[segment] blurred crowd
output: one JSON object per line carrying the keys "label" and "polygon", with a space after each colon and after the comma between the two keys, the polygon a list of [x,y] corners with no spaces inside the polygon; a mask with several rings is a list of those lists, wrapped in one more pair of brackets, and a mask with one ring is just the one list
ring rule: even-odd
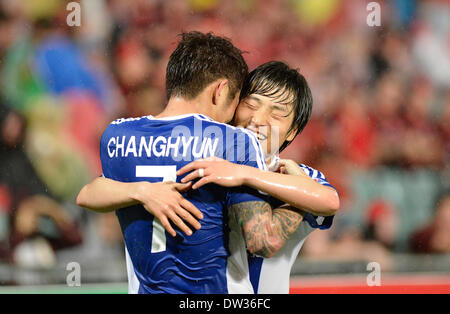
{"label": "blurred crowd", "polygon": [[[183,31],[197,30],[226,36],[243,51],[250,69],[270,60],[281,60],[300,70],[309,82],[314,98],[313,114],[308,126],[282,155],[321,170],[338,190],[341,198],[341,208],[331,231],[315,231],[305,245],[302,255],[322,259],[384,260],[387,266],[392,252],[450,253],[450,163],[450,3],[445,0],[403,0],[381,1],[381,27],[370,27],[367,23],[367,1],[353,0],[90,0],[81,1],[81,26],[69,26],[65,0],[27,1],[0,0],[0,261],[24,265],[52,266],[58,251],[88,245],[93,239],[123,252],[121,234],[114,214],[96,215],[76,207],[73,201],[82,186],[101,173],[98,152],[100,136],[108,123],[119,117],[133,117],[159,113],[166,103],[164,74],[168,58]],[[86,232],[88,225],[96,232]]]}

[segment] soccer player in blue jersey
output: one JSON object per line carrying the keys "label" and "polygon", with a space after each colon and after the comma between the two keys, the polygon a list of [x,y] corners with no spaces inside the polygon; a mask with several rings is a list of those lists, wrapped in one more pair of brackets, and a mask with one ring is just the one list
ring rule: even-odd
{"label": "soccer player in blue jersey", "polygon": [[[240,89],[247,74],[247,68],[239,50],[226,39],[212,35],[193,32],[185,34],[170,58],[166,75],[166,85],[169,101],[163,112],[155,117],[150,116],[116,120],[109,125],[102,136],[100,152],[104,177],[121,182],[146,182],[179,181],[176,171],[195,159],[217,157],[239,164],[266,170],[264,154],[255,135],[247,130],[224,124],[232,119],[238,102]],[[246,248],[254,253],[265,250],[264,246],[273,243],[244,242],[247,219],[245,215],[247,210],[273,213],[265,218],[266,232],[269,238],[274,227],[284,231],[292,217],[302,217],[300,211],[281,208],[273,209],[261,193],[247,187],[225,188],[215,185],[208,185],[195,190],[188,190],[184,195],[189,204],[185,203],[183,207],[188,210],[194,205],[202,211],[197,217],[201,218],[202,226],[188,237],[179,231],[172,237],[167,237],[161,220],[151,214],[141,205],[132,204],[116,211],[125,241],[130,292],[145,293],[249,293],[253,291],[249,276]],[[174,221],[181,218],[171,216]]]}
{"label": "soccer player in blue jersey", "polygon": [[[268,163],[280,173],[272,173],[241,165],[237,165],[217,158],[193,162],[182,169],[177,173],[182,174],[195,169],[183,181],[195,179],[203,171],[203,177],[192,187],[196,189],[208,183],[213,183],[228,187],[246,185],[270,194],[267,198],[274,208],[281,206],[289,208],[284,202],[305,210],[304,222],[300,216],[290,216],[288,220],[291,225],[273,229],[271,235],[275,240],[267,241],[267,234],[262,226],[271,212],[251,208],[241,211],[246,213],[238,218],[246,230],[245,241],[252,246],[257,242],[265,242],[265,245],[257,245],[262,249],[253,252],[271,259],[264,259],[253,254],[249,258],[249,271],[255,293],[288,293],[290,270],[305,239],[315,228],[325,229],[330,227],[333,215],[339,206],[339,197],[322,173],[304,165],[298,165],[292,161],[279,159],[277,155],[278,149],[283,150],[306,125],[311,111],[312,100],[306,81],[299,73],[280,62],[270,62],[255,69],[246,80],[241,95],[241,100],[235,115],[234,124],[254,131],[263,145]],[[179,184],[162,186],[153,185],[145,188],[136,185],[117,182],[103,178],[99,178],[86,187],[82,194],[82,205],[97,211],[108,210],[125,206],[128,202],[141,203],[148,207],[149,211],[161,214],[167,201],[157,195],[171,196],[176,199],[182,199],[176,188],[183,190],[190,187]],[[184,214],[185,220],[197,229],[198,222]],[[274,137],[281,145],[267,145]],[[174,221],[183,230],[190,230],[183,224],[179,225]],[[278,130],[276,136],[272,135],[272,130]],[[197,216],[194,208],[188,209]]]}
{"label": "soccer player in blue jersey", "polygon": [[[181,175],[190,172],[181,182],[200,179],[192,186],[193,190],[212,183],[232,188],[241,184],[270,194],[268,200],[274,209],[281,206],[288,208],[301,208],[306,211],[302,222],[294,217],[291,221],[292,226],[299,226],[290,236],[282,234],[290,229],[281,230],[277,233],[283,246],[264,245],[264,252],[249,255],[249,268],[251,280],[256,293],[289,293],[289,285],[290,271],[307,236],[316,229],[327,229],[331,227],[333,216],[339,207],[339,198],[337,192],[322,173],[303,164],[298,165],[291,160],[280,160],[277,153],[284,149],[301,131],[306,126],[311,110],[312,100],[306,81],[297,71],[280,62],[269,62],[252,71],[244,84],[241,94],[241,101],[238,107],[233,121],[234,125],[244,127],[256,133],[264,149],[268,164],[273,172],[263,171],[242,165],[238,165],[214,158],[196,161],[186,166],[177,173]],[[256,231],[246,233],[246,241],[250,237],[265,241],[261,236],[259,222],[269,213],[246,211],[248,228]],[[199,178],[200,168],[204,175]]]}

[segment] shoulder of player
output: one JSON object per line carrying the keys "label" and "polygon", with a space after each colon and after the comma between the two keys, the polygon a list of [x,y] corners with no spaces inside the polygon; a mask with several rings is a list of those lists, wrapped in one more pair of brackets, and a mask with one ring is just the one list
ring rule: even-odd
{"label": "shoulder of player", "polygon": [[148,117],[149,116],[141,116],[143,117],[131,118],[120,118],[113,121],[106,127],[102,135],[102,140],[110,137],[117,136],[125,135],[126,134],[130,131],[136,126],[137,127],[139,123]]}
{"label": "shoulder of player", "polygon": [[144,119],[149,119],[150,116],[142,116],[140,117],[122,118],[117,119],[113,121],[108,125],[111,126],[123,126],[135,122],[133,123],[140,121]]}
{"label": "shoulder of player", "polygon": [[[240,127],[236,127],[228,124],[222,123],[212,120],[208,118],[207,123],[211,123],[209,124],[220,127],[225,131],[224,138],[226,138],[223,142],[226,147],[225,149],[236,149],[237,147],[237,152],[243,154],[250,153],[249,158],[254,158],[254,161],[258,164],[258,168],[265,170],[267,170],[265,163],[265,159],[263,150],[257,138],[256,134],[244,128]],[[240,157],[237,158],[240,160]]]}
{"label": "shoulder of player", "polygon": [[332,188],[337,191],[337,189],[329,182],[327,178],[322,172],[315,169],[309,166],[303,164],[299,164],[299,165],[302,169],[310,178],[319,183],[323,185],[328,186]]}
{"label": "shoulder of player", "polygon": [[229,124],[216,121],[212,120],[212,119],[205,116],[200,115],[196,115],[192,117],[194,118],[203,121],[208,124],[217,126],[222,127],[233,132],[238,133],[252,134],[255,136],[254,134],[249,131],[245,129],[240,127],[236,127]]}
{"label": "shoulder of player", "polygon": [[[225,136],[231,136],[238,135],[238,138],[237,136],[238,141],[244,139],[249,142],[254,142],[258,147],[259,143],[259,142],[256,134],[244,128],[240,127],[236,127],[229,124],[218,122],[213,120],[209,118],[207,118],[207,120],[200,118],[202,120],[203,120],[210,125],[214,126],[218,126],[223,128],[230,134],[225,134]],[[239,135],[242,135],[241,138]],[[197,115],[199,116],[201,117],[201,115]],[[199,119],[199,117],[195,118]],[[235,144],[239,144],[238,142]]]}
{"label": "shoulder of player", "polygon": [[121,118],[115,120],[110,123],[105,130],[105,132],[109,131],[110,132],[118,131],[124,129],[129,129],[134,127],[135,126],[139,126],[142,122],[150,120],[150,116],[140,116],[142,117]]}
{"label": "shoulder of player", "polygon": [[299,164],[299,165],[305,173],[309,175],[310,177],[315,178],[320,178],[326,180],[326,178],[324,174],[320,171],[309,166],[304,164]]}

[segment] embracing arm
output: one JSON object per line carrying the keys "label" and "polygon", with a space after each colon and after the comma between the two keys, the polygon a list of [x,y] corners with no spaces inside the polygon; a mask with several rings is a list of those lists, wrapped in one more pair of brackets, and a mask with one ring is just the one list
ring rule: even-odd
{"label": "embracing arm", "polygon": [[182,168],[178,173],[179,176],[192,170],[181,182],[187,182],[199,178],[199,173],[198,169],[204,168],[204,177],[192,185],[194,190],[205,184],[212,183],[227,187],[232,187],[245,185],[257,190],[264,192],[284,202],[318,216],[330,216],[335,214],[339,207],[339,197],[337,193],[333,188],[322,185],[306,175],[300,167],[292,161],[282,160],[283,171],[287,174],[265,171],[249,166],[235,164],[218,158],[207,159],[195,161]]}
{"label": "embracing arm", "polygon": [[272,210],[271,206],[268,203],[260,201],[253,201],[235,204],[230,207],[231,211],[242,230],[246,244],[246,246],[250,253],[258,255],[266,258],[271,257],[284,245],[289,238],[297,229],[303,218],[303,213],[295,208],[288,206],[284,206]]}
{"label": "embracing arm", "polygon": [[82,207],[101,213],[109,212],[134,205],[140,204],[151,214],[158,218],[163,226],[172,236],[177,236],[169,221],[173,222],[186,234],[191,235],[192,231],[185,225],[184,220],[196,229],[200,229],[201,225],[192,215],[199,219],[203,218],[202,213],[191,203],[182,196],[179,192],[184,192],[190,188],[190,184],[184,184],[169,182],[165,182],[151,183],[146,181],[126,183],[116,181],[102,177],[94,179],[91,183],[84,186],[77,196],[77,204]]}
{"label": "embracing arm", "polygon": [[276,198],[297,208],[301,208],[315,215],[322,216],[330,216],[335,214],[339,207],[339,198],[337,192],[332,188],[316,182],[305,174],[286,174],[264,171],[258,169],[245,166],[240,166],[249,168],[244,170],[244,184],[255,189],[265,192]]}
{"label": "embracing arm", "polygon": [[138,197],[138,191],[144,189],[146,184],[151,184],[147,182],[142,182],[124,183],[102,177],[98,177],[88,184],[83,187],[79,193],[76,201],[78,206],[100,213],[104,213],[114,211],[126,207],[139,204]]}

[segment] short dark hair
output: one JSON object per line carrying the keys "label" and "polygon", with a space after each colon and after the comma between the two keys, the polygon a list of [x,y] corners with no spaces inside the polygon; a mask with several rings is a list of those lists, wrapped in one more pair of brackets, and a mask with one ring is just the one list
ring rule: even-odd
{"label": "short dark hair", "polygon": [[240,50],[234,46],[229,39],[222,37],[216,36],[212,33],[205,34],[196,31],[181,34],[181,39],[177,47],[170,57],[166,71],[166,91],[168,99],[173,96],[180,96],[184,98],[191,99],[195,98],[206,86],[218,79],[223,78],[228,79],[229,83],[230,97],[234,97],[239,92],[248,73],[248,67],[244,59]]}
{"label": "short dark hair", "polygon": [[[313,101],[311,92],[307,82],[303,75],[299,73],[299,70],[290,68],[287,64],[279,61],[271,61],[259,66],[250,73],[244,83],[240,96],[241,100],[253,94],[269,97],[282,104],[293,104],[294,118],[288,132],[296,132],[295,137],[304,129],[311,115]],[[292,141],[285,141],[280,148],[280,152],[286,148]]]}

